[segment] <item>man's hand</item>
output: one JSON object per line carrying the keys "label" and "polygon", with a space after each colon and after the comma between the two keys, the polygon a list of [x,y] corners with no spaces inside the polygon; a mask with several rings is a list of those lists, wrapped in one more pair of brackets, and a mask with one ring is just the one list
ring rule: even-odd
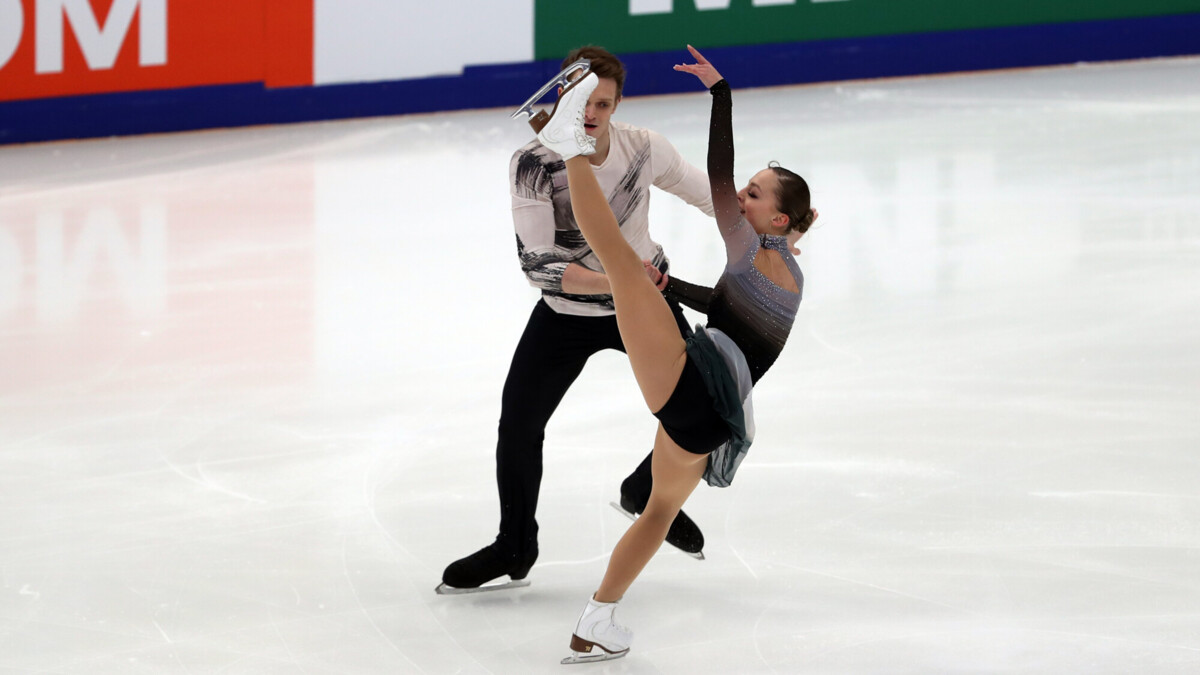
{"label": "man's hand", "polygon": [[717,70],[691,45],[687,45],[687,49],[696,60],[697,64],[679,64],[674,66],[674,70],[693,74],[697,76],[706,88],[710,88],[723,78]]}
{"label": "man's hand", "polygon": [[664,290],[668,281],[668,275],[662,273],[657,268],[650,260],[643,260],[644,267],[648,276],[659,292]]}

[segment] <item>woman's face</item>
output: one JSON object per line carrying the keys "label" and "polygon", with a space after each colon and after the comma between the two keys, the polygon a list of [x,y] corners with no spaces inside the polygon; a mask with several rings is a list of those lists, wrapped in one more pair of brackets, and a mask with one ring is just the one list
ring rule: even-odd
{"label": "woman's face", "polygon": [[782,234],[788,218],[778,210],[777,198],[779,183],[774,171],[768,168],[760,171],[752,177],[748,185],[737,193],[740,211],[758,234]]}

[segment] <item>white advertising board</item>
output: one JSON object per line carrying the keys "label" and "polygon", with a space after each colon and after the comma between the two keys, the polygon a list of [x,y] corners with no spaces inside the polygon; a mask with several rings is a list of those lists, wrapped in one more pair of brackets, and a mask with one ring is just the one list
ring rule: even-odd
{"label": "white advertising board", "polygon": [[533,61],[534,0],[314,0],[314,85],[391,80],[461,74],[464,65]]}

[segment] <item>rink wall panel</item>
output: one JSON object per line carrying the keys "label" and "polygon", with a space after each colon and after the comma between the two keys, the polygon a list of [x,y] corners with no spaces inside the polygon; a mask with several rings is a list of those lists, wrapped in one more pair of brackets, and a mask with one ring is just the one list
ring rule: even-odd
{"label": "rink wall panel", "polygon": [[980,29],[1124,19],[1200,12],[1200,1],[1186,0],[589,0],[586,21],[579,21],[579,3],[571,0],[535,0],[535,59],[555,58],[580,44],[600,44],[619,54],[681,50],[687,44],[705,48],[967,31]]}
{"label": "rink wall panel", "polygon": [[39,0],[0,0],[0,102],[138,91],[166,90],[260,82],[273,86],[311,85],[313,56],[312,0]]}
{"label": "rink wall panel", "polygon": [[[461,74],[378,82],[357,82],[311,86],[312,71],[305,63],[282,58],[258,71],[253,81],[6,101],[0,103],[0,143],[14,143],[419,113],[516,105],[558,70],[559,58],[465,67]],[[736,87],[772,86],[846,80],[1200,54],[1200,11],[1186,14],[1092,21],[706,48],[706,53]],[[698,91],[694,79],[670,70],[685,57],[680,50],[620,53],[630,73],[624,94],[631,96]],[[268,31],[264,38],[303,52],[303,39],[297,40],[295,31]],[[299,35],[312,27],[300,20]]]}

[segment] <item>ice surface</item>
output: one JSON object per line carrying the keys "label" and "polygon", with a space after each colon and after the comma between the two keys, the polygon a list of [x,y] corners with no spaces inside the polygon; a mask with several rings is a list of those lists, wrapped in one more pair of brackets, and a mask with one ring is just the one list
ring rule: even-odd
{"label": "ice surface", "polygon": [[[622,355],[605,352],[592,360],[548,427],[540,513],[541,555],[529,588],[502,595],[435,596],[443,566],[491,541],[498,518],[493,456],[500,392],[513,347],[537,296],[518,271],[506,183],[509,155],[532,135],[504,109],[410,117],[0,148],[0,670],[37,673],[560,673],[572,625],[628,521],[607,504],[650,445],[653,427]],[[588,672],[1037,673],[1179,673],[1200,671],[1200,59],[1115,64],[735,92],[738,181],[775,159],[808,177],[822,218],[802,245],[807,294],[788,348],[755,393],[759,438],[731,489],[700,488],[686,507],[708,537],[704,563],[665,548],[630,591],[619,615],[638,635],[630,656]],[[652,199],[652,230],[684,279],[714,281],[723,253],[712,223],[661,192]],[[709,99],[703,94],[625,100],[616,117],[662,131],[693,163],[704,164]]]}

